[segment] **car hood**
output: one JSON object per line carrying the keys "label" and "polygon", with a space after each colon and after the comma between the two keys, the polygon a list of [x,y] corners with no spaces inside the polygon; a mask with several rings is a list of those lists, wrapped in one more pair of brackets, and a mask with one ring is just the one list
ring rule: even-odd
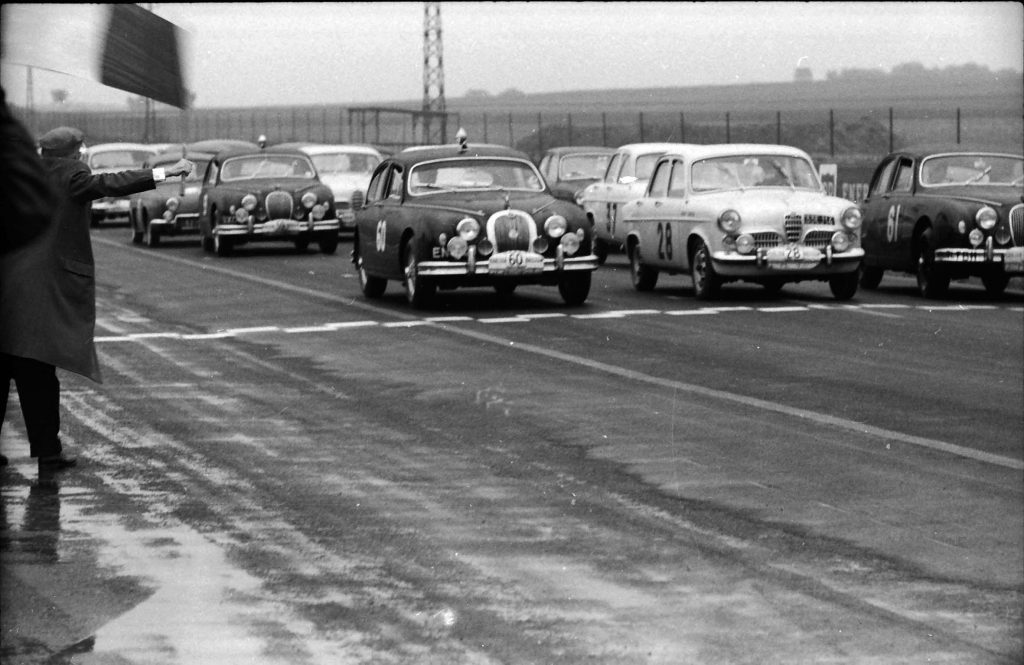
{"label": "car hood", "polygon": [[946,200],[953,199],[967,203],[976,203],[995,207],[1011,205],[1024,202],[1024,189],[1005,186],[981,185],[955,186],[928,188],[920,191],[920,196],[932,198],[940,198]]}
{"label": "car hood", "polygon": [[350,200],[352,192],[357,190],[365,192],[369,183],[370,176],[365,174],[321,174],[320,178],[321,182],[331,188],[334,193],[336,199]]}
{"label": "car hood", "polygon": [[786,188],[759,188],[743,190],[730,190],[694,195],[693,200],[696,205],[706,206],[718,210],[735,209],[743,216],[783,216],[789,213],[837,215],[855,204],[845,199],[831,196],[812,190],[793,190]]}
{"label": "car hood", "polygon": [[432,195],[414,197],[409,201],[409,205],[420,206],[468,214],[489,215],[507,208],[517,209],[533,214],[548,210],[566,215],[565,202],[557,199],[548,193],[506,191],[502,190],[491,192],[478,192],[440,193]]}

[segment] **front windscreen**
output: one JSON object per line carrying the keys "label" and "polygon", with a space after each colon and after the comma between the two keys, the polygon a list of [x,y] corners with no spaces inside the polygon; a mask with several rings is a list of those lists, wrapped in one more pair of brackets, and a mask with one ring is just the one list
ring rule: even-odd
{"label": "front windscreen", "polygon": [[709,158],[693,162],[691,173],[692,191],[705,191],[740,188],[782,187],[820,189],[820,183],[811,163],[804,158],[785,155],[763,155],[750,154]]}
{"label": "front windscreen", "polygon": [[376,155],[352,152],[338,152],[313,155],[311,158],[317,169],[322,175],[347,174],[358,174],[369,175],[381,161]]}
{"label": "front windscreen", "polygon": [[238,181],[261,178],[285,177],[314,180],[316,175],[312,164],[306,156],[288,155],[260,154],[232,158],[225,161],[221,169],[221,180],[225,182]]}
{"label": "front windscreen", "polygon": [[442,191],[483,190],[511,190],[542,191],[544,187],[543,182],[535,168],[527,162],[507,159],[475,158],[444,160],[423,163],[412,167],[409,179],[409,190],[412,195],[423,195]]}
{"label": "front windscreen", "polygon": [[1022,170],[1024,159],[1020,157],[985,154],[978,153],[935,156],[922,161],[920,183],[927,186],[973,185],[993,185],[1020,186],[1024,181]]}
{"label": "front windscreen", "polygon": [[562,157],[559,166],[559,178],[563,180],[584,179],[598,179],[603,177],[612,154],[575,154]]}
{"label": "front windscreen", "polygon": [[144,151],[132,150],[113,150],[109,151],[97,152],[90,155],[89,160],[89,166],[93,169],[129,169],[138,168],[148,159],[152,157],[153,153]]}

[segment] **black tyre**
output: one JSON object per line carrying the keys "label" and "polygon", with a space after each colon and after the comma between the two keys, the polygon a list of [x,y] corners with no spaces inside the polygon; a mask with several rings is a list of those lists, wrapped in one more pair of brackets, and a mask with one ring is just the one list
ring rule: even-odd
{"label": "black tyre", "polygon": [[368,298],[375,299],[380,298],[385,292],[387,285],[386,279],[370,275],[366,271],[361,258],[357,258],[357,272],[362,293]]}
{"label": "black tyre", "polygon": [[569,306],[577,306],[581,305],[586,301],[591,287],[592,275],[591,271],[580,271],[578,272],[571,272],[564,275],[558,284],[559,292],[565,304]]}
{"label": "black tyre", "polygon": [[600,239],[595,238],[593,244],[593,252],[597,259],[598,264],[602,265],[606,262],[609,251],[607,243]]}
{"label": "black tyre", "polygon": [[641,259],[639,247],[635,246],[630,246],[629,253],[631,281],[636,291],[650,291],[654,289],[657,283],[659,275],[658,271],[643,264]]}
{"label": "black tyre", "polygon": [[411,243],[405,247],[404,261],[405,287],[406,299],[412,306],[418,309],[426,309],[433,300],[437,285],[428,279],[424,278],[419,274],[418,259],[415,245]]}
{"label": "black tyre", "polygon": [[852,272],[834,276],[829,279],[829,287],[835,299],[842,301],[850,300],[855,294],[858,288],[859,276],[858,271],[850,271]]}
{"label": "black tyre", "polygon": [[207,235],[201,235],[201,246],[204,252],[212,253],[215,249],[214,245],[214,241],[212,237]]}
{"label": "black tyre", "polygon": [[987,293],[993,296],[1001,295],[1006,289],[1009,283],[1010,277],[1005,273],[990,273],[982,276],[982,281]]}
{"label": "black tyre", "polygon": [[144,214],[142,218],[142,223],[144,230],[144,243],[149,247],[154,248],[160,245],[160,229],[153,227],[147,215]]}
{"label": "black tyre", "polygon": [[919,250],[916,273],[918,289],[921,295],[927,298],[938,299],[946,296],[950,282],[950,275],[934,263],[934,249],[931,229],[927,229],[920,235],[918,244]]}
{"label": "black tyre", "polygon": [[224,257],[232,255],[233,250],[233,245],[230,239],[225,237],[220,234],[213,235],[213,249],[217,256]]}
{"label": "black tyre", "polygon": [[132,244],[142,244],[144,237],[143,231],[139,230],[139,223],[138,216],[135,212],[130,212],[129,217],[129,225],[131,232],[131,236],[130,236]]}
{"label": "black tyre", "polygon": [[762,282],[762,285],[768,295],[778,295],[784,287],[784,281],[780,279],[772,279]]}
{"label": "black tyre", "polygon": [[310,242],[307,238],[299,238],[294,241],[294,245],[298,253],[303,253],[307,251],[309,246]]}
{"label": "black tyre", "polygon": [[320,252],[326,255],[332,255],[336,253],[339,242],[338,236],[335,234],[323,234],[318,240],[318,245]]}
{"label": "black tyre", "polygon": [[695,297],[700,300],[708,300],[714,298],[719,292],[722,282],[715,272],[711,261],[710,252],[705,243],[701,243],[695,253],[691,262],[691,273],[693,281]]}
{"label": "black tyre", "polygon": [[495,283],[493,287],[497,295],[503,298],[511,297],[517,288],[517,283],[508,281],[510,282],[501,282]]}
{"label": "black tyre", "polygon": [[884,269],[873,266],[863,266],[861,270],[860,281],[860,286],[866,289],[872,290],[878,288],[883,277]]}

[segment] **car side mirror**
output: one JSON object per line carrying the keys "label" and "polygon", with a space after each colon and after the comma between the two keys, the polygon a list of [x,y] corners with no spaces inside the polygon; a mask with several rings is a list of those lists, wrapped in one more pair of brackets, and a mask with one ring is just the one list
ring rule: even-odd
{"label": "car side mirror", "polygon": [[355,210],[360,210],[364,207],[365,201],[365,196],[361,190],[355,190],[352,195],[351,202],[352,208],[355,212]]}

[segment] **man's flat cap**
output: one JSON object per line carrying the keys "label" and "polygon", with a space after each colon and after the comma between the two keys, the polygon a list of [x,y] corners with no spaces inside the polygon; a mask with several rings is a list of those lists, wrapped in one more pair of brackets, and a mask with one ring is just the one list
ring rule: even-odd
{"label": "man's flat cap", "polygon": [[84,134],[78,129],[72,127],[62,126],[51,130],[44,134],[39,140],[39,145],[41,149],[51,152],[62,153],[69,153],[75,151],[80,146],[84,139]]}

